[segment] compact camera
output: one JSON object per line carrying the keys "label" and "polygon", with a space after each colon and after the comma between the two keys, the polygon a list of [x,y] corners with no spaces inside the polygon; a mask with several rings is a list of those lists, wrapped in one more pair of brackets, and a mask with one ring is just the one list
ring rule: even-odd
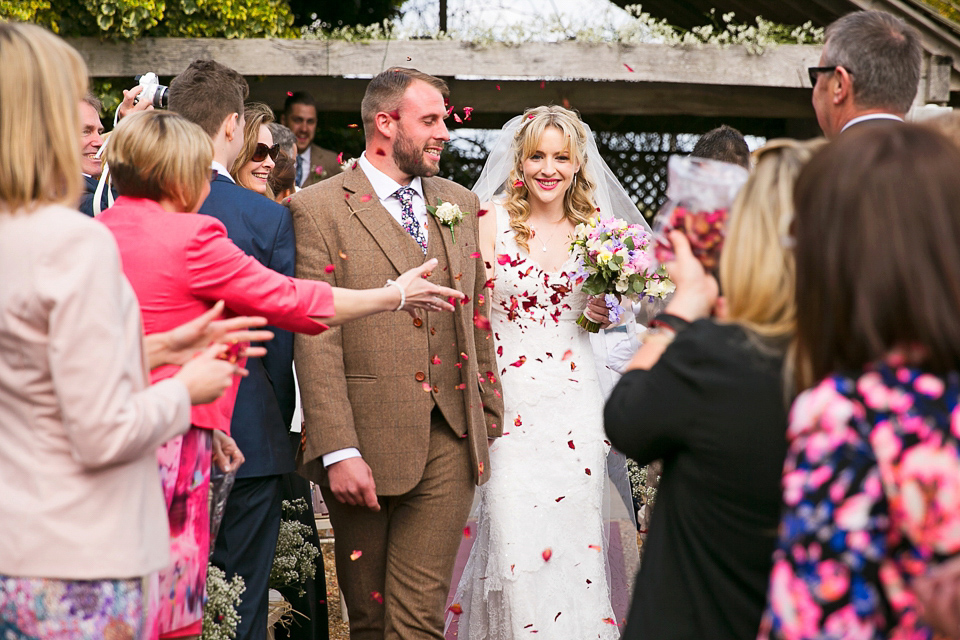
{"label": "compact camera", "polygon": [[168,87],[160,84],[157,75],[151,72],[145,74],[136,76],[135,79],[143,89],[139,95],[134,99],[136,104],[141,100],[147,100],[156,108],[167,108],[168,104]]}

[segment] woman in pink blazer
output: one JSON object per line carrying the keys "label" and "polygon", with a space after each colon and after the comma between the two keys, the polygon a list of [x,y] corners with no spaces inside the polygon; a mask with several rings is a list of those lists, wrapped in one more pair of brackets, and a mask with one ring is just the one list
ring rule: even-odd
{"label": "woman in pink blazer", "polygon": [[[315,335],[328,327],[378,312],[420,308],[453,310],[443,297],[463,297],[459,292],[434,285],[419,277],[432,266],[429,262],[400,276],[396,282],[377,289],[358,291],[334,288],[325,283],[295,279],[274,272],[240,250],[230,240],[222,223],[208,216],[194,215],[209,192],[213,148],[209,137],[198,126],[171,112],[149,111],[129,116],[115,129],[105,156],[121,198],[98,219],[112,231],[119,246],[125,272],[139,298],[146,334],[167,330],[222,299],[233,313],[265,316],[272,326]],[[170,520],[173,562],[160,576],[160,592],[165,600],[160,608],[160,632],[180,636],[200,634],[209,542],[209,517],[207,501],[212,449],[232,447],[228,434],[238,384],[216,402],[192,410],[190,432],[164,445],[159,456]],[[154,370],[154,381],[173,375],[175,367]],[[224,466],[237,462],[227,456],[217,456]]]}

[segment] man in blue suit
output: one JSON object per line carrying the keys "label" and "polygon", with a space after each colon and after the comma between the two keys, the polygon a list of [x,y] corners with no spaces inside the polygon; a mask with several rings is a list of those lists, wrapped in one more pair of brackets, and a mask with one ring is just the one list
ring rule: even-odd
{"label": "man in blue suit", "polygon": [[[270,326],[275,335],[264,358],[247,361],[248,375],[240,384],[230,431],[246,459],[230,494],[213,553],[213,563],[224,570],[229,580],[234,573],[243,577],[246,585],[238,612],[242,618],[236,636],[238,640],[263,640],[266,629],[268,581],[281,520],[281,475],[295,470],[294,452],[288,436],[296,398],[292,373],[293,335]],[[243,105],[249,90],[246,80],[235,71],[212,60],[196,60],[169,84],[169,108],[204,128],[214,144],[214,168],[218,174],[199,213],[219,218],[234,244],[269,268],[291,277],[294,272],[295,246],[291,215],[286,208],[236,184],[228,170],[242,149],[244,130]]]}

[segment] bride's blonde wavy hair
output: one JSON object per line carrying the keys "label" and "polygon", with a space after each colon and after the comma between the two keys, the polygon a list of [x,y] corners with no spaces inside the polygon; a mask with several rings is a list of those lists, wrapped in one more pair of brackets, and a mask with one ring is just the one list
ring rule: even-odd
{"label": "bride's blonde wavy hair", "polygon": [[552,126],[561,132],[574,164],[579,164],[580,168],[574,177],[573,185],[564,193],[564,215],[575,225],[589,220],[597,212],[593,197],[595,183],[588,172],[587,133],[577,113],[559,106],[541,106],[525,110],[522,123],[515,136],[514,145],[514,162],[507,181],[504,206],[509,215],[511,228],[515,231],[517,244],[529,252],[528,240],[534,235],[528,221],[530,214],[529,193],[523,177],[522,164],[535,153],[545,129]]}

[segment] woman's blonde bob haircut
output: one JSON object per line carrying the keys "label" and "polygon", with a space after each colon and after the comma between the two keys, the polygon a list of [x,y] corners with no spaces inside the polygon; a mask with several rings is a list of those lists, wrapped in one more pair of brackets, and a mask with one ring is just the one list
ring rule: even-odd
{"label": "woman's blonde bob haircut", "polygon": [[0,161],[0,207],[8,212],[28,211],[44,205],[57,204],[76,208],[82,188],[80,156],[80,127],[79,104],[87,89],[87,69],[80,55],[57,36],[36,25],[0,22]]}
{"label": "woman's blonde bob haircut", "polygon": [[794,217],[793,192],[796,179],[804,165],[826,141],[821,139],[804,142],[787,139],[775,139],[754,153],[755,168],[733,204],[728,231],[719,266],[719,276],[727,306],[727,318],[766,338],[790,338],[796,328],[795,285],[795,266],[792,248],[792,225]]}
{"label": "woman's blonde bob haircut", "polygon": [[203,194],[204,185],[209,182],[213,157],[213,144],[201,127],[172,112],[152,110],[134,114],[123,119],[114,131],[108,142],[105,158],[117,190],[123,196],[152,199],[157,202],[167,197],[185,211],[191,211],[197,206]]}
{"label": "woman's blonde bob haircut", "polygon": [[[270,107],[264,103],[252,102],[246,104],[244,108],[244,118],[243,145],[239,154],[230,169],[231,176],[242,186],[252,190],[252,186],[245,177],[240,177],[240,171],[252,158],[256,150],[261,126],[274,122],[274,114]],[[273,195],[268,193],[268,197]]]}
{"label": "woman's blonde bob haircut", "polygon": [[511,228],[515,231],[517,244],[529,252],[528,240],[532,237],[532,230],[528,223],[530,212],[529,193],[524,181],[522,164],[536,152],[544,131],[549,127],[557,128],[562,134],[572,162],[580,167],[574,178],[574,182],[564,195],[564,214],[574,225],[585,222],[595,215],[596,209],[592,196],[595,186],[588,170],[587,143],[586,129],[576,113],[559,106],[542,106],[528,109],[524,113],[523,122],[517,132],[514,147],[515,153],[514,164],[507,181],[505,207],[509,215]]}

